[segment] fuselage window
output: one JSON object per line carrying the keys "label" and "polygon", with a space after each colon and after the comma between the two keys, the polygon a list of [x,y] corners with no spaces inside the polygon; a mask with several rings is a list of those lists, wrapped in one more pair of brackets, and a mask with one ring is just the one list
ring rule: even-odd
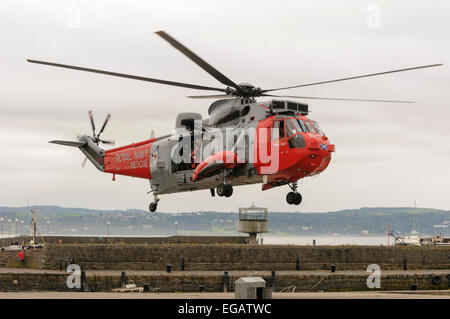
{"label": "fuselage window", "polygon": [[298,133],[298,129],[294,124],[292,119],[287,119],[286,122],[286,136],[291,136],[297,133]]}
{"label": "fuselage window", "polygon": [[300,126],[301,130],[301,131],[306,132],[308,132],[307,128],[304,122],[300,119],[292,120],[295,122]]}
{"label": "fuselage window", "polygon": [[285,131],[285,122],[286,121],[282,120],[280,121],[279,122],[279,138],[281,139],[285,137],[286,136]]}
{"label": "fuselage window", "polygon": [[292,148],[304,148],[306,144],[305,143],[304,136],[300,133],[298,133],[290,138],[288,141],[289,147]]}
{"label": "fuselage window", "polygon": [[294,118],[290,120],[293,124],[295,128],[295,133],[302,132],[304,132],[304,130],[301,124],[297,119]]}
{"label": "fuselage window", "polygon": [[291,136],[288,140],[289,149],[290,148],[301,148],[305,147],[305,141],[303,135],[301,134],[303,131],[300,125],[296,119],[288,119],[286,122],[286,128],[287,136]]}
{"label": "fuselage window", "polygon": [[[289,137],[295,134],[297,131],[294,125],[293,124],[291,119],[286,119],[286,136]],[[288,141],[289,148],[295,148],[295,144],[294,143],[293,138],[289,138]]]}
{"label": "fuselage window", "polygon": [[304,122],[306,126],[307,127],[309,132],[313,133],[317,133],[315,129],[309,121],[306,121]]}
{"label": "fuselage window", "polygon": [[278,120],[274,122],[274,129],[275,129],[273,134],[276,134],[277,128],[278,130],[278,136],[274,135],[273,138],[276,139],[281,139],[285,137],[285,129],[284,120]]}
{"label": "fuselage window", "polygon": [[316,122],[312,122],[312,124],[316,131],[320,134],[325,136],[325,135],[322,130],[321,130],[319,126]]}
{"label": "fuselage window", "polygon": [[310,132],[310,131],[307,125],[306,124],[307,121],[306,121],[301,118],[297,117],[296,119],[298,124],[299,124],[302,129],[302,131],[306,133]]}
{"label": "fuselage window", "polygon": [[244,107],[241,111],[241,116],[245,116],[249,113],[250,109],[250,105],[249,107],[248,105]]}

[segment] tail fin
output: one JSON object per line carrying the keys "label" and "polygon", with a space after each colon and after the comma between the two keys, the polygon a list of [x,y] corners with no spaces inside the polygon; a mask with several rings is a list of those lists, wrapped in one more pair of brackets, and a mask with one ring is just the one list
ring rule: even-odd
{"label": "tail fin", "polygon": [[83,154],[90,160],[97,169],[103,172],[104,170],[104,157],[105,151],[96,145],[87,135],[84,135],[79,138],[79,141],[73,141],[53,140],[48,143],[63,145],[65,146],[78,147]]}

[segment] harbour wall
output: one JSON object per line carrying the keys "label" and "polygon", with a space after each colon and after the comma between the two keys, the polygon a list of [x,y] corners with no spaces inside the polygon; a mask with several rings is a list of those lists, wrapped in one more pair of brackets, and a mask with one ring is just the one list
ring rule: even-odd
{"label": "harbour wall", "polygon": [[180,270],[183,263],[186,270],[303,270],[329,270],[332,264],[340,270],[365,270],[369,264],[378,264],[383,270],[410,269],[450,269],[450,247],[394,246],[390,247],[374,246],[299,246],[277,245],[193,244],[127,244],[96,245],[78,244],[68,244],[64,245],[50,244],[43,248],[39,260],[38,268],[51,269],[61,269],[61,264],[76,263],[86,270],[165,270],[168,264],[175,270]]}
{"label": "harbour wall", "polygon": [[[399,274],[381,275],[380,288],[370,290],[367,286],[367,274],[346,274],[342,273],[316,274],[305,275],[300,272],[297,274],[277,274],[272,286],[274,291],[282,291],[288,289],[294,289],[298,292],[303,291],[340,291],[411,290],[413,285],[417,290],[445,290],[450,288],[450,275],[430,273],[426,274]],[[78,288],[68,289],[67,284],[68,274],[44,273],[7,273],[0,275],[0,291],[110,291],[115,288],[121,287],[121,279],[119,275],[87,275],[82,285],[82,289]],[[211,292],[233,291],[234,287],[233,283],[237,278],[225,280],[223,275],[187,275],[180,273],[176,274],[172,273],[164,275],[136,275],[128,276],[139,288],[148,283],[151,292],[198,292],[202,291]],[[261,275],[270,286],[272,282],[270,275]]]}
{"label": "harbour wall", "polygon": [[[0,290],[68,290],[66,283],[68,274],[63,272],[68,264],[75,263],[86,271],[85,290],[96,291],[108,291],[121,286],[119,270],[127,272],[127,276],[139,286],[149,284],[152,291],[167,292],[194,292],[202,290],[213,292],[228,290],[233,291],[232,282],[238,278],[239,271],[251,270],[253,275],[261,276],[269,283],[271,279],[271,271],[276,270],[275,291],[279,291],[287,287],[295,287],[296,291],[348,291],[367,290],[367,265],[378,264],[381,269],[381,290],[410,290],[413,284],[419,289],[450,289],[450,247],[394,246],[390,247],[374,246],[297,246],[275,245],[210,244],[117,244],[47,244],[43,249],[25,249],[25,261],[21,262],[17,256],[18,251],[0,251]],[[132,270],[151,270],[156,272],[132,274]],[[230,272],[229,281],[226,285],[223,272]],[[336,272],[329,271],[333,264],[336,268]],[[13,271],[5,268],[24,268]],[[167,273],[167,266],[171,266],[171,272]],[[111,272],[101,270],[117,270]],[[404,271],[405,265],[408,271]]]}
{"label": "harbour wall", "polygon": [[0,251],[0,268],[25,268],[38,269],[43,268],[46,262],[45,256],[45,252],[41,249],[34,250],[25,250],[25,258],[22,263],[17,255],[20,252],[16,250],[8,251]]}
{"label": "harbour wall", "polygon": [[[178,244],[182,243],[189,244],[244,244],[248,236],[178,236],[156,237],[114,237],[92,236],[43,236],[45,243],[52,244],[167,244],[171,243]],[[6,238],[0,239],[0,247],[4,247],[16,243],[21,244],[23,241],[23,237],[13,237],[11,238]]]}

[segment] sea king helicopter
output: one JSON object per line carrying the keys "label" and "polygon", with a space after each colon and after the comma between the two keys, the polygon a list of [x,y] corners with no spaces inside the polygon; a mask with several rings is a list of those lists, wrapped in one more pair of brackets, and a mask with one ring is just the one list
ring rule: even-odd
{"label": "sea king helicopter", "polygon": [[[288,184],[290,190],[286,196],[287,204],[298,205],[303,201],[297,183],[299,179],[316,175],[324,171],[329,164],[335,147],[320,128],[317,122],[308,117],[309,109],[307,104],[295,101],[313,99],[372,102],[415,103],[411,101],[377,100],[281,95],[271,94],[275,91],[311,86],[439,66],[443,64],[427,65],[284,87],[265,89],[246,83],[237,84],[164,31],[157,31],[158,35],[226,87],[213,87],[113,72],[76,66],[28,59],[28,62],[137,80],[199,90],[220,92],[219,94],[188,96],[194,99],[218,99],[210,105],[208,112],[209,118],[203,119],[201,114],[190,112],[178,114],[175,121],[175,129],[171,134],[155,137],[139,142],[106,150],[99,147],[100,143],[113,145],[113,141],[100,138],[110,118],[108,114],[99,132],[96,133],[92,112],[88,111],[92,128],[92,136],[86,135],[79,136],[76,141],[52,140],[51,143],[79,148],[86,157],[83,166],[87,158],[98,170],[114,175],[125,175],[149,180],[154,200],[148,207],[151,212],[156,211],[159,200],[158,195],[209,189],[212,195],[231,197],[235,186],[262,183],[262,191]],[[256,101],[260,97],[266,97],[267,101]]]}

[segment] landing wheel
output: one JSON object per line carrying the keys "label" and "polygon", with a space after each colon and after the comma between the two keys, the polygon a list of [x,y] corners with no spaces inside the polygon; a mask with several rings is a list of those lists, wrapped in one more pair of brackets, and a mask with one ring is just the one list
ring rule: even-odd
{"label": "landing wheel", "polygon": [[293,205],[291,204],[298,205],[302,202],[302,197],[300,193],[296,192],[289,192],[286,196],[286,200],[288,204]]}
{"label": "landing wheel", "polygon": [[295,203],[296,199],[296,195],[294,194],[297,194],[293,192],[289,192],[286,196],[286,199],[287,203],[291,205]]}
{"label": "landing wheel", "polygon": [[231,184],[226,184],[225,187],[225,195],[226,197],[230,197],[233,193],[233,188]]}
{"label": "landing wheel", "polygon": [[301,194],[296,192],[295,195],[295,199],[294,203],[295,205],[299,205],[302,201],[302,196]]}
{"label": "landing wheel", "polygon": [[220,183],[217,187],[217,191],[216,189],[217,195],[221,197],[226,195],[227,185],[223,183]]}
{"label": "landing wheel", "polygon": [[149,208],[150,212],[155,212],[157,208],[157,203],[153,202],[151,204],[150,202]]}

